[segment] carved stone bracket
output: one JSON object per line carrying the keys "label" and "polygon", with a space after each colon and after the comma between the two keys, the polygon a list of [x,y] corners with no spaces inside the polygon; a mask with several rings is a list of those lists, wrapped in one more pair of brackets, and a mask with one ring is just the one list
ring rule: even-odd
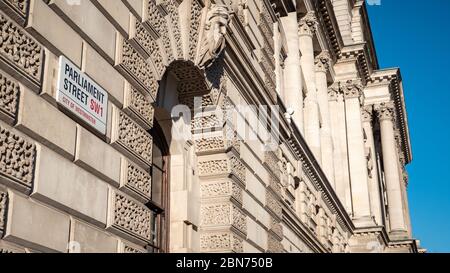
{"label": "carved stone bracket", "polygon": [[315,61],[315,70],[319,72],[324,72],[326,73],[330,67],[331,63],[331,58],[329,53],[325,50],[324,52],[323,50],[320,54],[316,56]]}

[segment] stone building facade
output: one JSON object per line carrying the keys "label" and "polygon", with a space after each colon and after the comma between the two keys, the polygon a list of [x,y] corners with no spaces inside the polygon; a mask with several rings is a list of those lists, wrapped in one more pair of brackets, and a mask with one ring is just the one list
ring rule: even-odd
{"label": "stone building facade", "polygon": [[[412,159],[400,69],[379,69],[365,4],[360,0],[1,0],[0,21],[0,252],[418,252],[417,241],[412,238],[406,190],[408,179],[405,167]],[[74,67],[72,75],[82,87],[81,79],[95,83],[106,97],[104,132],[86,122],[90,109],[71,111],[60,101],[64,58]],[[81,101],[86,94],[78,89],[72,94]]]}

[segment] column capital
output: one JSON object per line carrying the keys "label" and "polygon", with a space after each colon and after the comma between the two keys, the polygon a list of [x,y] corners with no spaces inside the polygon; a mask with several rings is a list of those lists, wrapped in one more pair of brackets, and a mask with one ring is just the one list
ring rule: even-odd
{"label": "column capital", "polygon": [[315,70],[318,72],[327,72],[330,67],[331,63],[331,59],[330,55],[328,51],[325,50],[316,56],[315,61]]}
{"label": "column capital", "polygon": [[358,98],[362,104],[364,99],[363,86],[360,80],[348,80],[345,82],[340,84],[344,95],[344,97],[347,101],[347,99]]}
{"label": "column capital", "polygon": [[335,83],[328,87],[328,100],[331,101],[338,101],[339,98],[342,98],[342,92],[340,88],[338,83]]}
{"label": "column capital", "polygon": [[300,19],[298,24],[299,28],[299,35],[306,35],[313,36],[317,30],[318,22],[314,12],[310,10],[305,16]]}
{"label": "column capital", "polygon": [[385,120],[389,120],[394,121],[395,119],[395,113],[394,104],[389,102],[390,103],[381,103],[377,105],[375,105],[375,110],[377,114],[379,121]]}
{"label": "column capital", "polygon": [[373,118],[373,107],[372,105],[368,105],[363,107],[362,106],[361,113],[362,121],[365,122],[372,122]]}

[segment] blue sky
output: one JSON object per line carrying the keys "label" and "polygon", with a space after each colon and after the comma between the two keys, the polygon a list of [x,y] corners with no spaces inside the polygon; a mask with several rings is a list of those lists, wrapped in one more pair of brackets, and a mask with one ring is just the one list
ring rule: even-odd
{"label": "blue sky", "polygon": [[409,177],[409,203],[414,235],[429,252],[450,252],[450,122],[450,1],[446,0],[431,0],[427,1],[411,0],[381,0],[381,6],[368,6],[369,15],[377,52],[380,68],[401,67],[409,121],[410,135],[412,143],[413,161],[408,167]]}

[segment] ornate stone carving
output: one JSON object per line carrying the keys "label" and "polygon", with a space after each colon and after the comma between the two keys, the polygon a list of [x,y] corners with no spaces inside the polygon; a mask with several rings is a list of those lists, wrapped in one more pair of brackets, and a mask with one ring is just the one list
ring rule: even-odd
{"label": "ornate stone carving", "polygon": [[282,208],[280,202],[270,191],[266,191],[266,206],[273,214],[273,216],[279,218],[277,219],[281,219],[282,212]]}
{"label": "ornate stone carving", "polygon": [[277,236],[278,236],[279,239],[283,239],[283,229],[281,223],[276,219],[272,217],[271,219],[271,223],[270,230],[271,231]]}
{"label": "ornate stone carving", "polygon": [[43,49],[37,42],[17,25],[14,23],[2,13],[0,13],[0,29],[1,33],[0,38],[0,59],[12,66],[16,67],[19,70],[37,85],[39,84],[41,76],[41,68],[43,61]]}
{"label": "ornate stone carving", "polygon": [[314,35],[317,30],[318,24],[318,22],[314,12],[310,10],[305,16],[301,18],[298,25],[299,27],[299,35],[310,35],[310,36]]}
{"label": "ornate stone carving", "polygon": [[145,162],[150,166],[152,159],[152,137],[141,127],[137,123],[131,119],[121,111],[119,111],[118,124],[117,142],[122,146],[128,151]]}
{"label": "ornate stone carving", "polygon": [[282,253],[284,252],[284,248],[280,240],[275,237],[271,234],[270,233],[268,234],[267,243],[268,245],[267,252],[272,253]]}
{"label": "ornate stone carving", "polygon": [[214,233],[204,233],[200,235],[200,246],[202,251],[231,251],[239,253],[243,252],[243,240],[236,235],[230,232],[216,232]]}
{"label": "ornate stone carving", "polygon": [[316,71],[327,72],[331,64],[331,58],[329,53],[327,52],[329,51],[323,50],[315,59],[315,67]]}
{"label": "ornate stone carving", "polygon": [[208,198],[225,197],[229,196],[236,200],[238,203],[242,203],[242,188],[237,185],[232,179],[227,181],[211,182],[206,182],[202,183],[200,187],[202,199]]}
{"label": "ornate stone carving", "polygon": [[120,66],[128,75],[130,79],[138,83],[148,92],[155,97],[158,89],[158,84],[154,75],[150,64],[140,56],[136,50],[132,47],[130,43],[124,40],[122,47],[122,55],[121,59]]}
{"label": "ornate stone carving", "polygon": [[136,254],[141,253],[145,253],[145,252],[136,248],[126,245],[124,247],[123,253]]}
{"label": "ornate stone carving", "polygon": [[208,12],[200,50],[198,64],[200,68],[207,68],[211,66],[215,59],[217,59],[220,54],[225,46],[225,36],[229,22],[230,18],[230,12],[228,6],[216,4],[212,4]]}
{"label": "ornate stone carving", "polygon": [[140,118],[150,127],[152,127],[153,123],[154,111],[153,107],[148,99],[138,91],[132,87],[130,89],[130,108],[132,112]]}
{"label": "ornate stone carving", "polygon": [[377,115],[377,117],[380,121],[385,120],[389,120],[394,121],[395,119],[395,113],[394,104],[392,103],[382,103],[380,104],[375,106],[375,110]]}
{"label": "ornate stone carving", "polygon": [[232,174],[233,174],[243,182],[245,183],[246,179],[246,168],[239,158],[233,156],[230,158],[231,170]]}
{"label": "ornate stone carving", "polygon": [[340,88],[338,83],[336,83],[328,87],[328,100],[331,101],[337,101],[343,97],[342,91]]}
{"label": "ornate stone carving", "polygon": [[367,122],[371,123],[372,122],[373,114],[373,107],[371,106],[366,106],[362,108],[361,113],[362,120],[363,122]]}
{"label": "ornate stone carving", "polygon": [[125,187],[127,188],[142,198],[147,201],[151,199],[151,177],[149,173],[137,166],[129,162],[127,163],[126,178],[126,182]]}
{"label": "ornate stone carving", "polygon": [[200,32],[199,33],[200,25],[200,21],[203,9],[198,0],[194,0],[192,1],[191,12],[190,22],[189,37],[189,57],[191,60],[195,60],[196,51],[197,49],[198,39]]}
{"label": "ornate stone carving", "polygon": [[245,234],[247,229],[246,218],[244,214],[237,207],[231,203],[213,203],[209,204],[203,204],[201,207],[201,226],[214,226],[231,225],[233,226]]}
{"label": "ornate stone carving", "polygon": [[117,229],[123,232],[140,240],[148,242],[151,240],[151,230],[152,218],[151,216],[152,212],[148,208],[141,204],[135,201],[128,198],[124,195],[116,191],[114,194],[113,214],[114,212],[113,218],[112,227]]}
{"label": "ornate stone carving", "polygon": [[226,146],[226,141],[223,136],[215,136],[213,137],[203,138],[195,140],[196,152],[199,153],[208,153],[225,150]]}
{"label": "ornate stone carving", "polygon": [[2,235],[4,230],[5,230],[6,226],[5,227],[6,219],[7,203],[7,199],[8,197],[6,192],[0,191],[0,236]]}
{"label": "ornate stone carving", "polygon": [[165,3],[170,20],[171,28],[171,32],[173,37],[177,52],[178,58],[182,58],[183,57],[182,46],[181,36],[179,22],[179,15],[177,6],[175,0],[166,0]]}
{"label": "ornate stone carving", "polygon": [[135,39],[141,46],[148,56],[150,56],[153,63],[157,72],[161,75],[163,74],[165,67],[163,61],[161,52],[157,43],[151,35],[144,26],[144,25],[137,21],[136,22],[136,35]]}
{"label": "ornate stone carving", "polygon": [[360,100],[362,104],[364,94],[363,93],[363,87],[360,81],[358,80],[349,80],[344,83],[341,83],[341,88],[343,92],[345,100],[346,99],[356,98],[360,99]]}
{"label": "ornate stone carving", "polygon": [[276,179],[280,179],[281,170],[280,169],[279,160],[275,152],[271,151],[266,151],[264,154],[264,162],[268,167]]}
{"label": "ornate stone carving", "polygon": [[36,154],[36,149],[35,145],[27,141],[23,138],[0,126],[0,175],[27,188],[31,188],[33,179],[34,170]]}
{"label": "ornate stone carving", "polygon": [[14,120],[17,110],[19,96],[20,88],[18,83],[14,80],[2,72],[0,70],[0,118],[1,114],[6,115],[10,120]]}
{"label": "ornate stone carving", "polygon": [[216,160],[212,160],[199,162],[198,165],[199,175],[202,176],[215,175],[227,173],[229,169],[228,164],[228,160],[226,159],[220,159]]}

